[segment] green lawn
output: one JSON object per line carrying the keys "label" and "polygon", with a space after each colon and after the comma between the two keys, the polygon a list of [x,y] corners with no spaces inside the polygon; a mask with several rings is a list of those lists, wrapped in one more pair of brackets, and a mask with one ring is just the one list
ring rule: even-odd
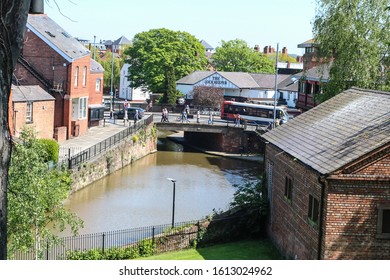
{"label": "green lawn", "polygon": [[245,240],[231,243],[219,244],[202,248],[170,252],[139,259],[142,260],[277,260],[282,258],[278,252],[268,240]]}

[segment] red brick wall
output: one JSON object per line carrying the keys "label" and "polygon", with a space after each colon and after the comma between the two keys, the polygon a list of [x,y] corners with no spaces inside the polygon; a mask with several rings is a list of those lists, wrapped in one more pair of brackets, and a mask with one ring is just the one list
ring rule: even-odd
{"label": "red brick wall", "polygon": [[40,102],[33,102],[33,119],[32,123],[26,123],[26,102],[14,102],[13,107],[16,112],[13,117],[14,122],[11,128],[12,132],[15,127],[15,135],[17,138],[24,127],[33,127],[35,132],[37,133],[37,138],[53,139],[54,127],[54,101],[42,101]]}
{"label": "red brick wall", "polygon": [[[89,97],[89,91],[90,89],[89,84],[91,79],[90,74],[90,56],[86,56],[76,60],[72,62],[71,67],[69,67],[69,72],[68,74],[70,78],[68,83],[69,91],[69,103],[66,104],[67,108],[65,112],[69,112],[69,118],[66,125],[69,127],[68,132],[68,137],[73,139],[73,134],[72,132],[74,128],[72,122],[79,126],[79,135],[85,134],[88,129],[88,111],[85,119],[72,119],[72,99],[83,97]],[[86,83],[87,84],[83,85],[83,69],[86,65],[87,69],[86,74],[87,76]],[[75,75],[76,67],[79,67],[78,82],[76,87],[75,83]]]}
{"label": "red brick wall", "polygon": [[375,162],[372,164],[368,166],[359,172],[359,174],[366,175],[374,175],[379,174],[384,176],[385,175],[390,177],[390,154],[389,154],[379,161]]}
{"label": "red brick wall", "polygon": [[[318,180],[318,174],[308,169],[302,164],[289,156],[273,145],[268,144],[266,147],[265,158],[265,169],[267,170],[268,161],[273,163],[273,185],[272,196],[270,205],[271,211],[271,215],[268,227],[268,231],[275,244],[286,258],[309,259],[317,259],[319,231],[317,226],[310,225],[308,219],[308,209],[309,193],[320,201],[321,199],[321,185]],[[289,176],[293,181],[293,189],[291,202],[284,197],[285,181],[285,176]]]}
{"label": "red brick wall", "polygon": [[[92,73],[91,75],[90,73],[89,92],[90,92],[89,99],[89,104],[93,104],[102,105],[103,103],[103,73]],[[101,84],[100,91],[97,92],[96,89],[96,81],[97,79],[101,79]]]}
{"label": "red brick wall", "polygon": [[[310,259],[318,259],[318,240],[320,233],[319,229],[320,223],[314,227],[308,223],[308,194],[314,195],[321,204],[321,191],[324,187],[324,202],[322,248],[321,259],[390,259],[390,240],[381,238],[377,235],[378,213],[378,205],[390,205],[390,184],[389,171],[390,155],[382,156],[380,160],[375,160],[371,163],[366,162],[366,168],[362,168],[353,174],[343,174],[331,176],[323,185],[319,180],[319,174],[308,168],[274,146],[270,144],[266,145],[265,168],[267,170],[268,161],[273,163],[273,185],[271,205],[271,215],[268,227],[269,234],[277,246],[287,258]],[[284,193],[286,175],[293,179],[293,192],[291,202],[286,199]],[[378,180],[367,175],[381,175],[382,179]]]}
{"label": "red brick wall", "polygon": [[[390,239],[382,239],[377,236],[378,208],[378,204],[390,204],[390,181],[373,183],[367,180],[353,181],[342,180],[344,181],[330,181],[329,192],[327,199],[328,210],[327,208],[325,247],[324,259],[390,259]],[[381,165],[377,161],[376,166]],[[388,161],[388,156],[384,161]]]}
{"label": "red brick wall", "polygon": [[[23,52],[24,57],[29,63],[33,67],[56,87],[57,85],[61,85],[64,91],[66,92],[67,80],[68,62],[57,52],[38,37],[32,32],[27,30],[25,34]],[[34,85],[38,84],[45,90],[50,91],[45,86],[41,84],[30,74],[21,66],[17,64],[16,70],[17,76],[24,85]]]}
{"label": "red brick wall", "polygon": [[[53,92],[42,84],[30,73],[22,66],[18,64],[15,71],[18,80],[24,85],[39,85],[47,91],[52,93],[56,98],[54,127],[58,127],[67,126],[68,139],[72,137],[72,121],[76,122],[80,129],[79,135],[85,134],[88,129],[88,111],[85,119],[72,120],[72,98],[88,97],[90,104],[101,104],[102,94],[96,94],[95,87],[95,78],[90,75],[90,55],[77,59],[70,63],[56,51],[38,37],[32,32],[27,30],[25,34],[23,53],[24,57],[34,69],[44,77],[47,81],[53,85],[54,89],[58,88],[63,90],[61,94]],[[78,86],[74,87],[74,69],[79,66]],[[83,69],[85,65],[87,68],[87,72],[86,86],[83,85]],[[93,86],[93,92],[89,92]],[[62,99],[65,95],[65,100]]]}

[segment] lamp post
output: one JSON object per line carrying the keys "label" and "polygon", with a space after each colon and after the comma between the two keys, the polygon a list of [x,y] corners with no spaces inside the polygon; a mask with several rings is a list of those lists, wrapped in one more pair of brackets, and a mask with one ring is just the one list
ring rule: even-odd
{"label": "lamp post", "polygon": [[174,228],[174,223],[175,207],[175,187],[176,179],[170,178],[166,178],[169,180],[173,183],[173,200],[172,215],[172,228]]}
{"label": "lamp post", "polygon": [[278,80],[278,61],[279,47],[279,43],[277,43],[276,57],[276,61],[275,68],[276,69],[275,74],[275,79],[274,96],[274,100],[273,117],[273,123],[272,128],[275,128],[276,118],[276,104],[277,100],[276,99]]}

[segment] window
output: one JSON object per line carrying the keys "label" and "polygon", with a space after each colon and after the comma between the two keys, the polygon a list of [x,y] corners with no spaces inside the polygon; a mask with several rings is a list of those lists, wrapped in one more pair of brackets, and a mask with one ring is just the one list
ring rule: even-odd
{"label": "window", "polygon": [[383,238],[390,239],[390,204],[380,204],[382,205],[378,205],[378,213],[377,232],[377,237],[379,238]]}
{"label": "window", "polygon": [[78,65],[75,69],[74,78],[74,87],[77,87],[78,85],[79,68]]}
{"label": "window", "polygon": [[81,97],[83,98],[79,98],[79,111],[78,118],[81,119],[85,119],[87,116],[87,99],[88,101],[87,97]]}
{"label": "window", "polygon": [[315,224],[318,224],[319,214],[319,201],[314,196],[310,195],[309,196],[309,200],[308,215],[309,221],[310,221]]}
{"label": "window", "polygon": [[26,107],[26,123],[32,123],[33,121],[33,103],[31,102],[27,102]]}
{"label": "window", "polygon": [[285,178],[285,188],[284,195],[287,200],[291,202],[292,200],[292,194],[293,182],[291,178],[287,176]]}
{"label": "window", "polygon": [[85,65],[83,68],[83,79],[82,84],[85,88],[86,85],[87,79],[87,68]]}
{"label": "window", "polygon": [[97,79],[96,80],[96,89],[95,87],[96,91],[96,92],[100,93],[101,87],[101,79],[99,78]]}
{"label": "window", "polygon": [[86,97],[82,97],[80,98],[76,98],[72,99],[72,120],[75,121],[81,119],[86,119],[87,117],[87,108],[88,98]]}
{"label": "window", "polygon": [[305,53],[312,53],[316,50],[315,49],[314,47],[308,47],[306,48],[305,49]]}

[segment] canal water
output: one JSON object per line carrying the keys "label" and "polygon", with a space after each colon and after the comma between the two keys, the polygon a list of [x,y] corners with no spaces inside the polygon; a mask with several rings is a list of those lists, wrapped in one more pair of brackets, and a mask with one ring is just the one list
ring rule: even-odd
{"label": "canal water", "polygon": [[[170,224],[172,220],[173,196],[173,184],[168,178],[176,179],[175,212],[175,222],[187,221],[200,219],[209,215],[216,211],[227,210],[235,192],[235,185],[249,181],[256,180],[261,169],[260,163],[220,157],[201,153],[187,148],[171,141],[163,135],[158,141],[158,152],[147,156],[124,168],[102,179],[71,195],[69,199],[65,202],[65,206],[84,220],[84,226],[78,234],[95,233],[155,225]],[[69,235],[69,232],[63,232],[63,236]]]}

